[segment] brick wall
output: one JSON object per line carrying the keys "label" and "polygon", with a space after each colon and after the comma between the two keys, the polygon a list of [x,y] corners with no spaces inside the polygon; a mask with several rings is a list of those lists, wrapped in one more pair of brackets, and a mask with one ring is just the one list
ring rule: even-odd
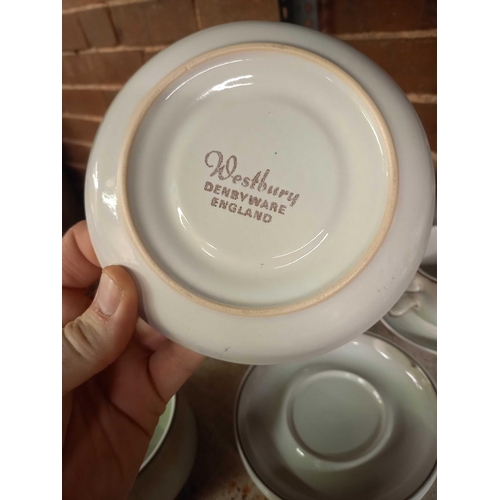
{"label": "brick wall", "polygon": [[437,70],[436,66],[437,56],[437,35],[436,0],[320,0],[320,25],[322,31],[346,42],[369,57],[382,67],[399,85],[406,93],[416,110],[426,131],[435,162],[437,158]]}
{"label": "brick wall", "polygon": [[[62,76],[63,164],[74,172],[73,178],[80,179],[79,190],[94,136],[105,112],[114,97],[131,75],[155,54],[175,41],[201,29],[233,21],[252,20],[280,21],[278,0],[63,0],[62,29]],[[345,41],[370,57],[389,73],[407,94],[424,124],[432,151],[436,155],[436,0],[319,0],[321,30]]]}

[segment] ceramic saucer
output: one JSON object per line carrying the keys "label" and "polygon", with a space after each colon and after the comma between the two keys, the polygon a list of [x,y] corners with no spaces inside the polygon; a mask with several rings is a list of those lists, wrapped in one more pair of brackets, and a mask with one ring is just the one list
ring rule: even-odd
{"label": "ceramic saucer", "polygon": [[416,362],[392,343],[370,334],[366,334],[336,350],[308,361],[283,365],[251,367],[242,381],[235,410],[235,425],[238,448],[246,468],[262,492],[270,499],[303,500],[333,499],[347,500],[420,500],[436,478],[436,389],[430,378]]}
{"label": "ceramic saucer", "polygon": [[332,37],[285,23],[238,23],[201,31],[168,47],[142,67],[127,83],[109,108],[95,139],[87,170],[85,202],[90,236],[101,265],[125,265],[138,284],[142,315],[153,327],[176,342],[209,356],[235,362],[261,364],[293,361],[334,349],[360,334],[379,319],[406,289],[424,253],[434,208],[434,172],[425,133],[409,101],[390,78],[365,56]]}
{"label": "ceramic saucer", "polygon": [[168,403],[164,412],[161,416],[151,439],[144,459],[140,469],[141,470],[150,462],[162,444],[171,426],[174,417],[176,405],[176,396],[174,395]]}
{"label": "ceramic saucer", "polygon": [[408,342],[429,352],[437,352],[437,325],[425,320],[415,311],[409,311],[401,317],[395,317],[388,314],[379,321],[390,331],[400,338]]}
{"label": "ceramic saucer", "polygon": [[425,254],[418,271],[409,287],[392,309],[380,320],[387,329],[404,340],[427,351],[435,353],[437,349],[437,226],[433,226]]}

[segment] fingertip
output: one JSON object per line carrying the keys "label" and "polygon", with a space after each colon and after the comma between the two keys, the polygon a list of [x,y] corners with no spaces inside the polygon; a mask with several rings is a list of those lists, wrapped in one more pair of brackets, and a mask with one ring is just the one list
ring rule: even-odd
{"label": "fingertip", "polygon": [[137,287],[135,282],[130,273],[124,268],[120,266],[116,265],[111,265],[113,266],[108,266],[103,269],[103,273],[110,279],[121,289],[121,293],[122,299],[126,298],[137,301],[138,297]]}
{"label": "fingertip", "polygon": [[137,323],[138,295],[134,280],[126,270],[119,266],[109,266],[103,270],[95,298],[89,308],[80,316],[66,324],[63,330],[63,388],[66,392],[76,387],[111,364],[123,353],[131,339]]}

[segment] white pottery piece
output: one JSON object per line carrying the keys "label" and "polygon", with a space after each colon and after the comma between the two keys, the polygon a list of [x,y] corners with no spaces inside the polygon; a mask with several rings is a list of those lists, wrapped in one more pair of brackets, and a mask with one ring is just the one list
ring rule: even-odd
{"label": "white pottery piece", "polygon": [[251,367],[242,382],[236,404],[235,419],[236,438],[240,455],[249,474],[266,497],[273,500],[311,500],[338,498],[353,500],[420,500],[431,486],[436,476],[436,426],[437,410],[435,386],[427,374],[407,355],[391,343],[371,335],[364,335],[334,351],[310,360],[283,365]]}
{"label": "white pottery piece", "polygon": [[190,473],[196,456],[197,440],[197,433],[195,420],[191,409],[186,399],[181,392],[176,395],[176,403],[175,414],[165,439],[150,462],[140,472],[129,496],[128,500],[174,500],[180,492]]}
{"label": "white pottery piece", "polygon": [[159,420],[149,444],[147,451],[140,469],[141,470],[149,463],[157,452],[164,441],[170,429],[174,417],[176,405],[176,395],[174,395],[168,403],[164,412],[160,417]]}
{"label": "white pottery piece", "polygon": [[378,66],[344,43],[317,32],[287,24],[251,22],[225,25],[199,32],[167,48],[140,69],[117,96],[100,127],[89,160],[86,183],[86,209],[90,235],[101,265],[120,264],[131,270],[140,290],[142,315],[154,327],[174,341],[212,357],[235,362],[258,364],[286,362],[317,355],[346,343],[372,325],[397,301],[412,279],[425,250],[434,210],[434,177],[431,157],[423,128],[406,96]]}
{"label": "white pottery piece", "polygon": [[402,296],[381,321],[391,332],[403,339],[428,351],[433,352],[437,351],[437,226],[433,226],[426,251],[420,267],[410,285]]}

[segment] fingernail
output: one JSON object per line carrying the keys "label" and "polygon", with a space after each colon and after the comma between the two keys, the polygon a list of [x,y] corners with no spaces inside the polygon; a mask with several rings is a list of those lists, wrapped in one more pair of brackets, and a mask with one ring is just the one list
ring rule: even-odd
{"label": "fingernail", "polygon": [[101,313],[106,316],[110,316],[117,310],[121,297],[121,288],[118,287],[115,282],[104,273],[103,273],[101,277],[95,301]]}

